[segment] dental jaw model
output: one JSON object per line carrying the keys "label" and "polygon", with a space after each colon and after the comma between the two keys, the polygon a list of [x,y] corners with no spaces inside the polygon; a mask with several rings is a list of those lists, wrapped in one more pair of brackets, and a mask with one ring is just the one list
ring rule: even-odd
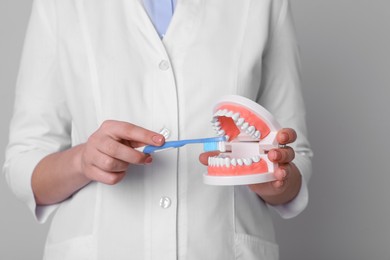
{"label": "dental jaw model", "polygon": [[209,158],[207,172],[204,176],[204,183],[212,185],[241,185],[268,182],[275,180],[274,175],[274,171],[278,165],[269,160],[267,156],[268,151],[279,146],[276,140],[276,135],[281,126],[267,110],[258,104],[244,97],[232,95],[224,97],[217,102],[213,110],[214,114],[212,121],[213,126],[218,136],[225,136],[226,140],[222,146],[218,146],[221,153],[218,156]]}

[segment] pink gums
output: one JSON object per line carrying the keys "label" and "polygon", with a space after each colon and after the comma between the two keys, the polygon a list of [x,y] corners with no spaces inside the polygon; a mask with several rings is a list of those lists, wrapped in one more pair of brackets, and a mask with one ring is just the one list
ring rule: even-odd
{"label": "pink gums", "polygon": [[240,166],[239,165],[235,166],[225,167],[218,167],[208,166],[208,174],[214,176],[227,176],[225,175],[232,176],[255,174],[264,173],[268,172],[268,168],[267,164],[264,160],[260,160],[260,161],[249,166],[244,165]]}

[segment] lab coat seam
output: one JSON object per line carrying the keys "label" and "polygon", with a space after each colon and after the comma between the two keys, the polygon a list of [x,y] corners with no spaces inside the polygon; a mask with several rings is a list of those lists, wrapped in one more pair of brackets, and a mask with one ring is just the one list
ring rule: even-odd
{"label": "lab coat seam", "polygon": [[50,31],[52,36],[54,37],[51,39],[55,41],[55,36],[54,38],[55,33],[53,32],[55,32],[51,25],[50,20],[48,17],[47,13],[44,9],[43,3],[39,3],[42,2],[43,2],[43,0],[41,1],[34,1],[33,9],[34,8],[36,8],[38,15],[41,16],[42,20],[43,20],[45,25],[49,31]]}
{"label": "lab coat seam", "polygon": [[[102,200],[101,195],[102,197],[102,184],[97,183],[94,185],[98,186],[96,188],[95,194],[96,192],[96,198],[94,208],[94,212],[93,216],[94,218],[93,222],[94,221],[92,229],[92,235],[94,239],[94,242],[97,248],[99,248],[98,243],[99,243],[98,238],[99,237],[98,233],[98,229],[100,220],[100,216],[99,212],[101,211]],[[96,256],[96,260],[97,258],[98,250],[96,250],[95,252]]]}
{"label": "lab coat seam", "polygon": [[233,84],[234,87],[235,85],[235,93],[239,94],[239,88],[238,84],[239,80],[239,69],[241,62],[243,58],[243,49],[245,40],[248,30],[248,24],[249,14],[253,0],[250,0],[249,5],[248,3],[245,17],[245,21],[242,23],[242,27],[240,31],[242,31],[242,36],[241,34],[239,46],[237,54],[237,64],[235,68],[234,75],[235,73],[235,81]]}
{"label": "lab coat seam", "polygon": [[276,22],[272,21],[270,21],[270,31],[268,40],[267,45],[265,49],[264,53],[268,53],[270,46],[272,46],[272,43],[275,36],[285,20],[287,13],[289,5],[288,4],[288,0],[283,0],[282,5],[280,8],[277,18],[276,17]]}
{"label": "lab coat seam", "polygon": [[236,233],[237,235],[236,220],[236,214],[235,210],[236,206],[235,207],[236,201],[236,187],[234,186],[231,188],[232,192],[232,213],[233,235],[232,239],[233,245],[232,249],[233,248],[235,259],[237,255],[237,246],[235,241]]}
{"label": "lab coat seam", "polygon": [[102,123],[103,119],[103,115],[102,108],[100,88],[97,73],[96,61],[94,57],[92,45],[88,28],[85,16],[84,17],[85,12],[84,10],[83,1],[79,0],[75,1],[77,6],[78,16],[79,16],[84,46],[86,50],[87,61],[89,70],[89,75],[92,92],[94,99],[95,106],[96,112],[96,118],[98,125]]}
{"label": "lab coat seam", "polygon": [[[180,159],[181,156],[180,149],[177,149],[176,154],[177,158],[176,163],[176,202],[177,200],[176,206],[177,204],[176,211],[176,259],[178,260],[179,252],[179,240],[178,242],[179,236],[179,207],[179,192],[180,190],[179,183],[181,179],[179,175]],[[181,130],[180,132],[180,122],[181,122],[180,118],[181,114],[180,110],[179,91],[179,89],[177,85],[175,85],[176,102],[177,120],[178,137],[180,141]]]}

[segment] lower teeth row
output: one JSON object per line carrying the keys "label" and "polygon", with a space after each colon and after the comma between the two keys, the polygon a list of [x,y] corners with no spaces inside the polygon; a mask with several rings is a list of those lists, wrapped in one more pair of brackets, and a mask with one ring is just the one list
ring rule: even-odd
{"label": "lower teeth row", "polygon": [[255,156],[251,158],[242,158],[235,159],[237,158],[229,159],[231,158],[213,157],[209,157],[209,158],[208,162],[209,166],[217,167],[221,167],[240,166],[249,166],[260,161],[260,156]]}

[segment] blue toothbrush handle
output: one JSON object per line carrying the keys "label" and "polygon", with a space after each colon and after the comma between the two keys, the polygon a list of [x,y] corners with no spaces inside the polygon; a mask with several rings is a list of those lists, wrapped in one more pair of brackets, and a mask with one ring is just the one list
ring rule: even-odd
{"label": "blue toothbrush handle", "polygon": [[154,146],[150,145],[146,146],[145,147],[143,151],[144,153],[148,154],[152,153],[156,151],[162,150],[170,148],[177,148],[185,145],[186,144],[185,142],[177,141],[172,141],[164,143],[164,145],[160,146]]}
{"label": "blue toothbrush handle", "polygon": [[143,148],[142,152],[149,154],[154,152],[171,148],[176,148],[181,147],[187,144],[196,143],[208,143],[226,141],[225,137],[213,137],[211,138],[192,139],[173,141],[169,141],[164,144],[165,145],[160,146],[156,146],[148,145]]}

